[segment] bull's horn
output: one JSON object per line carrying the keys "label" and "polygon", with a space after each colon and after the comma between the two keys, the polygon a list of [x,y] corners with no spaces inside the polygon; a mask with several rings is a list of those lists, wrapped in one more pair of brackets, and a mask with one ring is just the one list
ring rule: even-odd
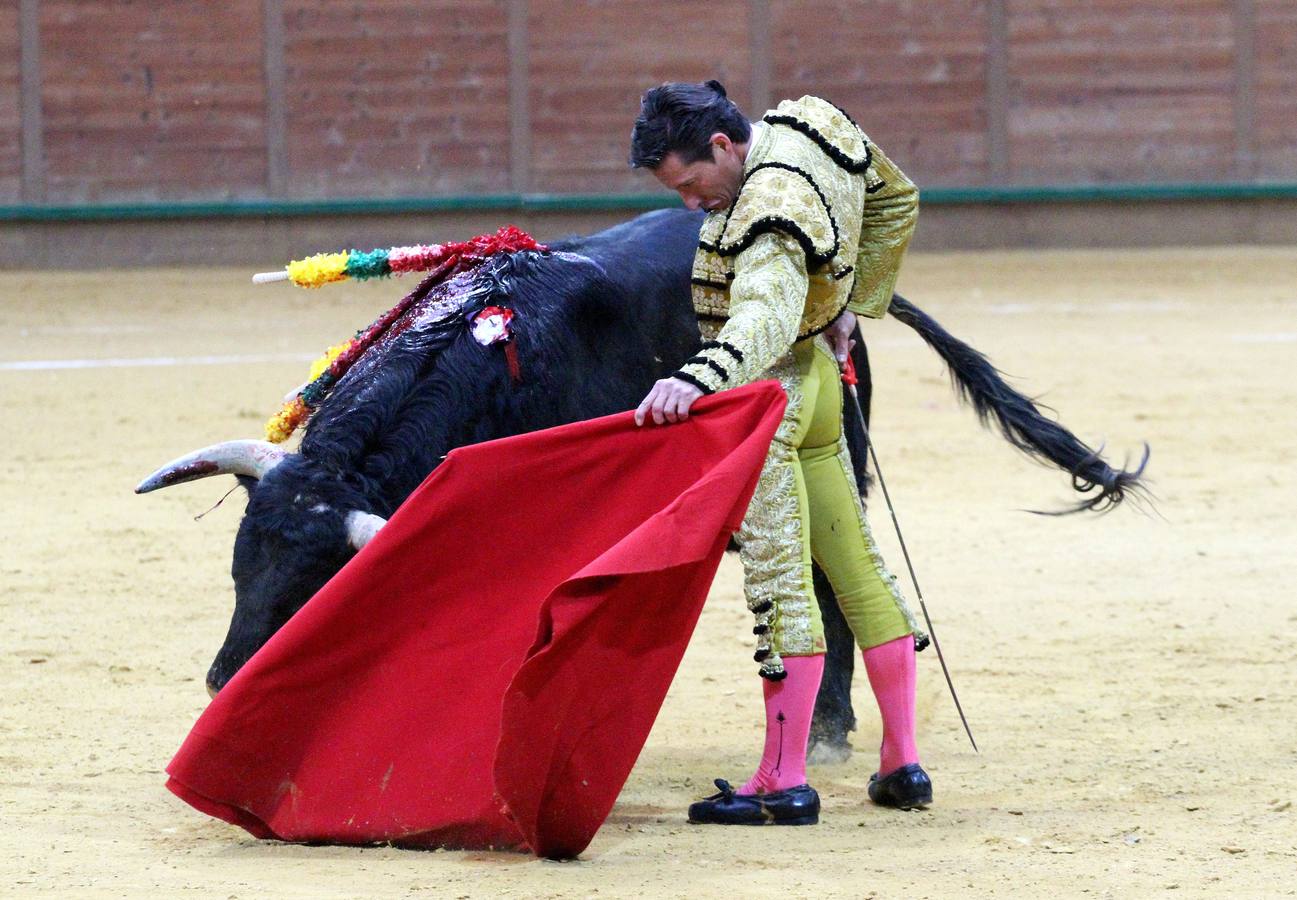
{"label": "bull's horn", "polygon": [[348,542],[357,550],[362,549],[388,521],[382,517],[369,513],[353,510],[345,518],[345,524],[348,536]]}
{"label": "bull's horn", "polygon": [[163,466],[142,481],[135,489],[136,494],[146,493],[157,489],[220,474],[246,475],[259,479],[281,462],[288,453],[282,449],[264,440],[234,440],[208,446],[176,459]]}
{"label": "bull's horn", "polygon": [[308,379],[285,394],[282,402],[287,403],[291,402],[301,394],[312,382],[312,380]]}

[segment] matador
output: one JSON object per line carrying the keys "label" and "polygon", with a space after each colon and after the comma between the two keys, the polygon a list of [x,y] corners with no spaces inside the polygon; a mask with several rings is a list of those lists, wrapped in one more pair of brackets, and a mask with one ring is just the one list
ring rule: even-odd
{"label": "matador", "polygon": [[813,95],[781,102],[757,122],[748,122],[717,81],[702,83],[668,83],[645,92],[632,135],[630,161],[679,194],[688,208],[706,210],[693,266],[692,293],[703,339],[702,348],[670,377],[658,381],[637,410],[636,422],[670,423],[685,420],[696,397],[765,378],[778,378],[788,396],[787,412],[772,443],[738,538],[765,699],[766,731],[762,757],[753,776],[738,789],[717,778],[719,793],[691,805],[688,819],[696,823],[797,825],[818,823],[820,799],[806,777],[807,742],[827,645],[812,584],[812,559],[824,570],[859,646],[884,725],[880,761],[867,789],[873,802],[902,808],[925,807],[932,799],[931,781],[920,765],[915,738],[915,646],[920,633],[893,576],[884,564],[866,519],[844,433],[840,367],[846,361],[857,315],[878,319],[886,312],[917,216],[919,192],[843,110]]}

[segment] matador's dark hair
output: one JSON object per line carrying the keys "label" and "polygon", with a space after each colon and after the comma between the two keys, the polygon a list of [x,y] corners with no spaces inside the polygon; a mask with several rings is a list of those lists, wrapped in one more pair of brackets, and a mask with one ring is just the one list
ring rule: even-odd
{"label": "matador's dark hair", "polygon": [[719,81],[711,80],[703,83],[671,82],[648,90],[642,96],[640,113],[633,127],[629,160],[631,167],[656,169],[668,154],[675,152],[685,164],[711,158],[709,139],[713,133],[723,133],[736,143],[747,143],[751,134],[751,125],[734,103],[727,98],[724,87]]}

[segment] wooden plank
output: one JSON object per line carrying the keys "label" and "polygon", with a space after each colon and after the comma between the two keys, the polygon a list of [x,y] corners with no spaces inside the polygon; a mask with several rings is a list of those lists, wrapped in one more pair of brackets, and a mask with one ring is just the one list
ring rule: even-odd
{"label": "wooden plank", "polygon": [[263,0],[263,43],[265,78],[266,153],[267,157],[266,190],[270,197],[282,197],[286,195],[288,179],[288,165],[286,135],[284,29],[283,0]]}
{"label": "wooden plank", "polygon": [[1254,150],[1257,158],[1255,175],[1266,180],[1297,181],[1297,5],[1290,0],[1253,0],[1256,13],[1255,44],[1255,79]]}
{"label": "wooden plank", "polygon": [[1254,0],[1236,0],[1234,12],[1235,69],[1234,119],[1236,136],[1234,164],[1235,176],[1241,179],[1255,178],[1257,172],[1256,139],[1256,12]]}
{"label": "wooden plank", "polygon": [[1236,94],[1234,0],[1181,0],[1152,4],[1132,4],[1099,0],[1099,8],[1034,0],[1007,0],[1009,44],[1008,71],[1015,99],[1010,111],[1009,134],[1012,178],[1021,182],[1212,181],[1232,177],[1234,167]]}
{"label": "wooden plank", "polygon": [[29,203],[43,202],[46,197],[46,174],[43,139],[44,126],[41,99],[42,93],[40,59],[39,0],[21,0],[19,28],[20,32],[20,91],[22,146],[22,198]]}
{"label": "wooden plank", "polygon": [[986,63],[987,141],[988,160],[991,180],[995,183],[1006,183],[1010,170],[1008,124],[1010,99],[1009,92],[1008,60],[1009,48],[1007,17],[1004,0],[988,0],[987,51]]}
{"label": "wooden plank", "polygon": [[514,192],[530,191],[532,165],[531,156],[529,27],[528,0],[510,0],[508,34],[509,74],[510,166],[510,183]]}
{"label": "wooden plank", "polygon": [[44,136],[44,191],[48,201],[84,203],[263,196],[266,184],[265,93],[261,39],[262,0],[226,0],[221,15],[245,25],[244,30],[213,27],[212,11],[202,4],[142,4],[115,0],[89,4],[75,0],[43,0],[39,5],[40,53],[40,105]]}
{"label": "wooden plank", "polygon": [[390,0],[377,9],[360,2],[318,3],[313,0],[284,0],[288,194],[302,199],[502,192],[510,189],[509,0]]}
{"label": "wooden plank", "polygon": [[0,3],[0,203],[21,203],[23,199],[23,139],[20,11],[18,2]]}
{"label": "wooden plank", "polygon": [[611,192],[662,190],[648,174],[628,167],[629,138],[643,90],[667,81],[721,80],[734,102],[745,112],[755,108],[748,90],[751,84],[749,0],[715,0],[706,9],[708,28],[688,27],[699,20],[700,8],[694,0],[663,0],[649,5],[635,0],[550,0],[530,3],[531,117],[533,128],[533,189],[538,191]]}
{"label": "wooden plank", "polygon": [[847,3],[840,0],[779,0],[771,4],[775,99],[795,98],[803,94],[816,94],[846,109],[877,144],[921,189],[937,185],[985,183],[989,176],[987,106],[988,0],[968,0],[957,5],[942,2],[918,3],[907,0],[879,0],[869,3]]}

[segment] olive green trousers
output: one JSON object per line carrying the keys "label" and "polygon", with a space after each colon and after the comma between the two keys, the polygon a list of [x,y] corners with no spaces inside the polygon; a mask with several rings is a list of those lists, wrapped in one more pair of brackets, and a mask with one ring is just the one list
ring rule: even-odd
{"label": "olive green trousers", "polygon": [[757,486],[737,538],[744,570],[746,602],[756,617],[757,653],[764,677],[782,677],[781,657],[815,655],[826,650],[821,616],[812,585],[812,559],[824,570],[860,648],[867,649],[918,631],[913,617],[880,555],[864,514],[843,429],[843,394],[839,369],[825,338],[820,336],[799,341],[766,374],[780,381],[789,398],[784,418],[772,443]]}

